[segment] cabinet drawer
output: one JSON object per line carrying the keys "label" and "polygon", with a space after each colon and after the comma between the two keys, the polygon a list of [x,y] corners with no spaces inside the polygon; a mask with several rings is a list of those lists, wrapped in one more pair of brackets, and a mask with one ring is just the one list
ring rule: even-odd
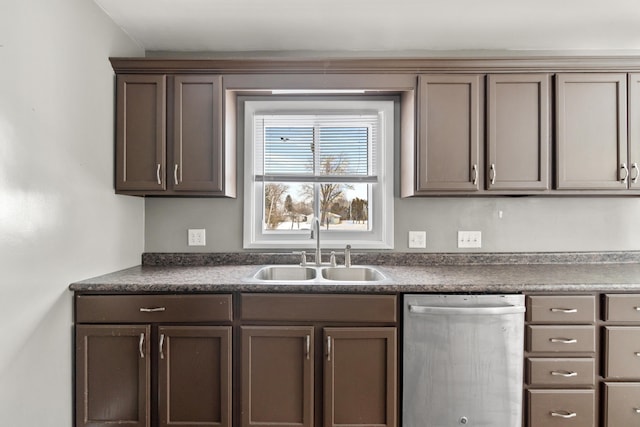
{"label": "cabinet drawer", "polygon": [[528,390],[528,427],[563,427],[567,426],[578,427],[595,427],[595,394],[593,390]]}
{"label": "cabinet drawer", "polygon": [[608,378],[640,378],[640,327],[605,327],[606,356],[605,371],[604,375]]}
{"label": "cabinet drawer", "polygon": [[313,295],[295,294],[241,294],[241,316],[242,320],[265,321],[298,321],[302,322],[327,321],[373,322],[395,323],[397,319],[397,300],[395,295],[335,295],[317,294]]}
{"label": "cabinet drawer", "polygon": [[232,295],[77,295],[76,300],[76,323],[142,323],[165,322],[232,322]]}
{"label": "cabinet drawer", "polygon": [[527,328],[527,337],[528,351],[533,352],[595,352],[595,327],[591,325],[589,326],[559,326],[529,325]]}
{"label": "cabinet drawer", "polygon": [[527,384],[535,386],[563,386],[567,385],[593,386],[595,383],[595,360],[592,358],[528,358],[526,362]]}
{"label": "cabinet drawer", "polygon": [[605,427],[624,427],[640,425],[640,383],[605,383],[604,392],[605,407],[604,412]]}
{"label": "cabinet drawer", "polygon": [[563,323],[567,324],[584,323],[593,323],[596,318],[596,298],[592,295],[576,295],[572,296],[528,296],[526,301],[527,307],[527,320],[531,322],[550,323]]}
{"label": "cabinet drawer", "polygon": [[640,295],[612,295],[610,294],[605,296],[605,321],[633,321],[640,322]]}

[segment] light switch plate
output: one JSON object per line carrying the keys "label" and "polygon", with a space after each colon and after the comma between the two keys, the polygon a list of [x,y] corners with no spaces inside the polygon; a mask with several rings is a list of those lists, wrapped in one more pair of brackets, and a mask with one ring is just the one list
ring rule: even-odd
{"label": "light switch plate", "polygon": [[206,246],[206,229],[188,229],[188,246]]}
{"label": "light switch plate", "polygon": [[482,248],[482,231],[458,231],[457,248]]}
{"label": "light switch plate", "polygon": [[409,235],[408,248],[426,248],[426,231],[409,231]]}

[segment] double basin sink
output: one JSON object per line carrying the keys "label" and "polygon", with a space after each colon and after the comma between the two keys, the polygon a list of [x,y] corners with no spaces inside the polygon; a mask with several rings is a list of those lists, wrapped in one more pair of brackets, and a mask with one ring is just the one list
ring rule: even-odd
{"label": "double basin sink", "polygon": [[371,283],[382,282],[387,280],[386,276],[374,267],[366,266],[353,266],[349,267],[339,266],[312,266],[282,265],[271,265],[262,267],[251,277],[251,281],[266,282],[287,282],[332,283],[338,284],[341,282],[345,283],[362,282]]}

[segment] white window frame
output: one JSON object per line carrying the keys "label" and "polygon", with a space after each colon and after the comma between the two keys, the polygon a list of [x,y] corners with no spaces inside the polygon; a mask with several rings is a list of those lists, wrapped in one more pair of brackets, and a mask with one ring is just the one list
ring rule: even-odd
{"label": "white window frame", "polygon": [[306,233],[283,233],[262,232],[262,214],[264,199],[261,183],[256,181],[255,174],[254,116],[265,112],[302,109],[320,112],[350,109],[357,111],[377,109],[381,118],[380,129],[380,141],[376,150],[376,167],[378,182],[371,184],[369,197],[371,226],[369,231],[342,231],[321,232],[321,244],[323,248],[343,248],[348,244],[357,249],[394,249],[394,197],[393,193],[394,161],[394,142],[397,101],[388,97],[384,99],[363,96],[356,99],[325,99],[316,99],[309,97],[302,99],[283,99],[276,97],[257,98],[247,97],[239,97],[240,115],[244,132],[244,200],[243,249],[306,249],[315,247],[315,241]]}

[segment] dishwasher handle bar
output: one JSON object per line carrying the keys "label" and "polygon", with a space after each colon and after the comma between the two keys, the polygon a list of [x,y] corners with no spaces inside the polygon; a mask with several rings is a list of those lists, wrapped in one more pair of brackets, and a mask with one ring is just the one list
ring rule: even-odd
{"label": "dishwasher handle bar", "polygon": [[409,305],[409,312],[418,314],[463,315],[503,315],[524,313],[526,311],[525,306],[518,305],[496,306],[435,306]]}

